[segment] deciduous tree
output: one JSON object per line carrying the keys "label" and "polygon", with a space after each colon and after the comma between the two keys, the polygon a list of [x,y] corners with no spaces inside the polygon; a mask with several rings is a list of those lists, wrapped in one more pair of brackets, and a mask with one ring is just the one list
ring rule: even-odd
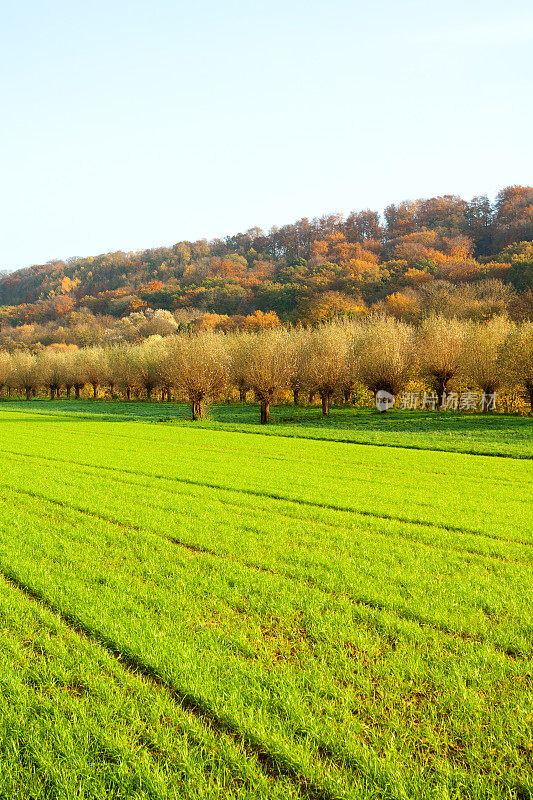
{"label": "deciduous tree", "polygon": [[500,356],[500,352],[507,338],[513,329],[513,324],[506,316],[497,316],[486,322],[473,324],[469,329],[464,343],[462,363],[460,372],[464,381],[471,384],[488,395],[498,391],[504,380],[504,373]]}
{"label": "deciduous tree", "polygon": [[447,390],[450,382],[456,375],[460,368],[467,328],[465,323],[455,318],[449,319],[434,314],[423,320],[416,338],[416,353],[421,374],[430,384],[440,399]]}
{"label": "deciduous tree", "polygon": [[33,394],[39,387],[41,380],[41,376],[39,370],[39,364],[36,356],[27,352],[15,352],[12,357],[13,374],[12,378],[16,387],[25,392],[26,400],[30,400]]}
{"label": "deciduous tree", "polygon": [[520,386],[524,388],[527,394],[531,410],[533,412],[533,322],[527,321],[511,329],[500,349],[499,356],[499,370],[511,387]]}
{"label": "deciduous tree", "polygon": [[304,381],[309,390],[318,392],[321,398],[323,415],[329,415],[331,399],[335,393],[341,386],[347,371],[349,336],[346,326],[338,324],[323,325],[309,333],[305,345],[305,351],[303,357],[303,373]]}
{"label": "deciduous tree", "polygon": [[240,363],[233,361],[232,368],[238,375],[243,375],[247,383],[254,391],[261,405],[261,424],[269,423],[270,417],[270,405],[278,392],[289,387],[291,379],[295,369],[294,356],[287,331],[283,329],[273,329],[260,332],[247,340],[234,356],[238,355]]}
{"label": "deciduous tree", "polygon": [[167,363],[172,371],[170,379],[173,385],[185,393],[191,404],[193,421],[203,417],[205,404],[224,391],[228,384],[230,371],[230,358],[224,346],[222,336],[210,332],[206,332],[186,337],[177,337],[169,347],[169,357]]}
{"label": "deciduous tree", "polygon": [[380,390],[386,391],[393,395],[399,394],[404,388],[412,373],[415,361],[413,329],[409,325],[389,317],[379,316],[370,319],[364,330],[354,339],[350,349],[350,357],[354,362],[359,380],[375,395]]}

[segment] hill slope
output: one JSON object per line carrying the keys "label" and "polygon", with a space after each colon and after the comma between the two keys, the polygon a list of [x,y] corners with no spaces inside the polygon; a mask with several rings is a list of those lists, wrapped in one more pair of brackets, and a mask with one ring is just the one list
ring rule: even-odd
{"label": "hill slope", "polygon": [[469,202],[452,195],[390,205],[381,217],[376,211],[366,210],[346,216],[332,215],[311,221],[307,219],[265,233],[257,228],[220,240],[189,242],[133,253],[119,252],[34,266],[0,277],[0,325],[16,325],[61,320],[69,324],[72,313],[83,307],[93,313],[121,317],[152,307],[174,311],[184,309],[225,316],[246,316],[258,311],[275,313],[281,319],[313,322],[341,313],[356,313],[377,302],[399,316],[412,316],[435,304],[433,295],[453,293],[454,286],[476,283],[484,279],[499,279],[511,289],[499,302],[512,303],[514,290],[529,292],[533,285],[533,187],[511,186],[502,190],[492,205],[487,197],[477,197]]}

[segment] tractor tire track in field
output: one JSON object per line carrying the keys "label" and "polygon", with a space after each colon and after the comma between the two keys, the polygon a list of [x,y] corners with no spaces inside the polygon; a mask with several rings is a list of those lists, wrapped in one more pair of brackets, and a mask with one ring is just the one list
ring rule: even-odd
{"label": "tractor tire track in field", "polygon": [[288,778],[302,796],[311,800],[337,800],[336,796],[326,788],[315,784],[287,759],[271,752],[267,746],[248,731],[242,731],[237,723],[230,718],[217,713],[207,701],[175,686],[164,679],[157,670],[106,635],[86,624],[74,615],[63,610],[44,595],[22,580],[12,571],[0,564],[0,575],[7,583],[20,591],[24,596],[57,616],[64,625],[89,641],[100,645],[117,660],[121,667],[130,673],[148,680],[154,687],[168,691],[172,699],[183,709],[191,713],[214,731],[227,736],[238,745],[244,747],[250,756],[254,757],[268,777],[278,780],[280,776]]}
{"label": "tractor tire track in field", "polygon": [[[405,518],[387,514],[381,514],[371,511],[315,502],[282,495],[201,482],[189,479],[160,475],[153,475],[140,471],[118,468],[44,456],[33,455],[29,456],[13,451],[0,450],[6,454],[24,459],[25,457],[94,470],[96,474],[100,471],[111,472],[110,479],[128,485],[137,485],[132,482],[126,481],[112,473],[127,474],[147,479],[178,483],[220,491],[273,500],[310,508],[321,509],[372,519],[394,522],[470,536],[479,537],[506,544],[528,547],[533,547],[533,541],[504,537],[478,530],[447,525],[416,519]],[[528,559],[520,559],[492,553],[454,547],[441,546],[395,532],[398,536],[426,547],[445,550],[450,549],[457,552],[487,558],[492,558],[501,562],[530,563]],[[292,519],[304,519],[275,509],[274,514]],[[312,518],[320,524],[335,528],[336,524],[316,518]],[[217,498],[217,502],[238,507],[239,505]],[[379,535],[386,537],[390,535],[378,530]],[[170,491],[159,486],[159,490]],[[136,483],[141,486],[150,485]]]}
{"label": "tractor tire track in field", "polygon": [[[157,691],[164,690],[179,708],[188,712],[219,735],[226,736],[253,757],[266,776],[274,781],[284,778],[290,781],[300,797],[309,800],[341,800],[339,795],[309,779],[294,763],[283,756],[270,751],[268,747],[250,732],[242,729],[229,717],[219,715],[207,701],[175,686],[164,678],[153,667],[100,631],[89,626],[72,614],[63,610],[42,593],[23,581],[12,571],[0,564],[0,578],[20,592],[27,599],[56,616],[65,627],[91,643],[96,643],[111,655],[125,672],[146,681]],[[351,754],[340,751],[325,742],[315,739],[317,757],[324,763],[342,764],[355,774],[368,779],[369,775],[362,770],[360,765]],[[519,784],[493,784],[494,789],[504,788],[516,793],[516,797],[531,800],[532,796],[527,788]],[[161,756],[160,749],[141,736],[138,744],[152,756]],[[298,729],[293,732],[296,738],[309,741],[308,731]],[[386,779],[380,786],[384,797],[389,797],[389,783]],[[228,768],[232,769],[233,765],[226,761]],[[467,768],[466,775],[474,771]]]}
{"label": "tractor tire track in field", "polygon": [[511,658],[528,661],[531,657],[510,646],[506,646],[490,640],[486,636],[457,630],[443,623],[437,622],[417,613],[395,608],[380,601],[369,598],[357,597],[322,586],[317,580],[301,576],[244,560],[227,553],[222,553],[174,538],[156,530],[117,520],[110,516],[76,506],[65,501],[50,498],[45,495],[29,490],[14,488],[7,485],[0,485],[18,494],[27,496],[33,499],[43,500],[53,505],[70,510],[137,533],[149,533],[169,542],[174,545],[198,554],[236,563],[245,568],[265,573],[305,585],[335,599],[346,600],[356,606],[369,608],[373,610],[390,614],[398,618],[412,622],[423,628],[427,627],[457,639],[489,645],[495,650]]}
{"label": "tractor tire track in field", "polygon": [[59,464],[65,464],[92,469],[144,477],[149,479],[166,481],[232,493],[243,494],[247,496],[271,499],[312,508],[329,510],[400,523],[433,528],[461,534],[482,536],[500,541],[528,546],[533,546],[533,542],[529,541],[499,537],[479,530],[415,519],[390,514],[380,513],[334,504],[318,502],[302,498],[297,498],[272,492],[268,492],[245,488],[239,488],[187,478],[146,473],[141,471],[77,461],[69,459],[62,459],[49,456],[28,454],[0,449],[1,453],[17,456],[23,459],[30,458],[36,460],[48,461]]}
{"label": "tractor tire track in field", "polygon": [[[194,454],[203,453],[214,453],[224,455],[228,452],[247,455],[247,451],[242,448],[227,446],[218,446],[195,443],[193,450]],[[480,476],[476,482],[484,486],[491,483],[498,487],[502,485],[514,486],[512,479],[489,476]],[[120,434],[115,431],[107,439],[124,439],[129,442],[137,444],[142,441],[154,444],[155,440],[151,438],[134,436],[127,434]],[[352,466],[360,466],[366,471],[371,471],[379,477],[382,471],[380,467],[370,465],[367,461],[350,458],[348,463]],[[166,452],[175,450],[178,455],[183,456],[183,444],[165,442]],[[413,472],[394,463],[388,467],[394,469],[395,475],[411,476]],[[447,473],[425,465],[423,471],[424,475],[435,476],[447,476]],[[298,463],[315,465],[316,457],[306,457],[298,453]],[[263,453],[261,459],[287,462],[286,456],[267,455]],[[461,451],[435,451],[428,448],[417,448],[424,452],[445,452],[454,455],[472,455]],[[366,479],[358,475],[357,480],[362,483],[375,483],[375,477]],[[311,440],[325,443],[336,444],[337,440],[316,438]],[[98,441],[102,440],[100,434],[86,434],[84,438],[92,438]],[[469,481],[473,483],[473,476],[467,471]],[[40,458],[46,458],[46,456],[37,456],[32,454],[28,457]],[[344,441],[340,443],[359,444],[358,442]],[[235,433],[231,431],[217,431],[217,433]],[[281,436],[281,438],[303,438],[307,437],[287,437]],[[271,435],[258,432],[257,435]],[[454,474],[464,475],[456,470]],[[523,460],[521,456],[512,458]],[[78,434],[69,432],[72,437]],[[208,431],[213,429],[207,428],[200,428]],[[246,434],[255,432],[241,431]],[[522,498],[516,498],[518,502]],[[389,446],[385,444],[379,446]]]}
{"label": "tractor tire track in field", "polygon": [[[346,438],[336,438],[324,436],[316,436],[303,433],[293,434],[280,431],[270,432],[259,429],[259,424],[256,429],[252,430],[238,428],[232,429],[217,428],[217,433],[239,434],[264,437],[268,438],[295,439],[340,444],[355,445],[363,447],[373,447],[431,452],[448,453],[454,455],[461,455],[511,459],[520,461],[533,459],[533,455],[490,451],[485,452],[469,449],[454,449],[439,445],[424,447],[410,443],[380,442],[374,441],[370,442]],[[159,420],[150,418],[132,419],[126,415],[118,416],[111,419],[93,414],[83,417],[83,412],[80,416],[85,419],[107,422],[136,422],[152,424],[159,424]],[[32,410],[37,413],[53,421],[54,417],[69,415],[68,411],[56,412],[52,410],[45,412]],[[176,421],[186,428],[191,427],[190,420],[177,418]],[[212,427],[195,424],[194,429],[213,431]],[[165,422],[174,422],[174,417],[165,418]],[[121,438],[132,438],[121,433]],[[21,413],[10,409],[5,409],[13,413]],[[226,423],[218,423],[222,426]],[[70,416],[67,421],[71,421]]]}
{"label": "tractor tire track in field", "polygon": [[[143,724],[143,731],[138,731],[133,734],[136,744],[156,763],[172,761],[176,760],[177,754],[170,747],[157,743],[153,740],[150,722],[140,715],[139,719]],[[206,741],[201,739],[191,728],[177,720],[172,720],[171,725],[172,730],[185,737],[192,746],[197,748],[206,747]],[[89,685],[84,681],[75,681],[68,683],[58,683],[56,688],[79,697],[96,694],[94,687]],[[0,572],[0,578],[15,591],[20,592],[26,600],[30,599],[34,601],[40,610],[50,611],[50,608],[24,591],[4,574]],[[249,780],[238,763],[229,754],[222,758],[224,762],[238,779],[243,781]],[[39,657],[47,658],[46,651],[40,648],[36,649],[33,642],[23,639],[18,639],[20,646],[31,651]],[[149,681],[141,674],[126,670],[129,675],[149,685],[154,691],[159,692],[162,688]],[[105,666],[102,661],[99,674],[115,684],[117,675]],[[56,631],[49,621],[39,617],[37,622],[39,631]],[[66,630],[80,636],[79,632],[66,624],[63,618],[59,618],[59,622]],[[98,754],[99,761],[107,762],[106,753]],[[211,771],[209,766],[203,766],[203,770],[208,776]],[[125,670],[122,664],[118,664],[119,669]],[[168,717],[164,721],[168,726]]]}
{"label": "tractor tire track in field", "polygon": [[[358,441],[353,439],[312,436],[299,433],[297,434],[291,434],[279,432],[270,433],[260,430],[239,430],[220,431],[226,433],[241,433],[247,435],[252,435],[276,438],[296,439],[300,439],[323,442],[355,445],[369,447],[374,447],[413,450],[424,452],[440,452],[449,453],[455,455],[463,455],[502,458],[508,458],[516,460],[529,460],[533,459],[533,455],[519,455],[501,452],[481,452],[473,450],[457,450],[437,446],[431,447],[422,447],[412,444],[408,444]],[[212,430],[212,428],[203,428],[199,427],[204,430]]]}
{"label": "tractor tire track in field", "polygon": [[[207,452],[225,455],[229,452],[247,454],[245,449],[227,444],[222,445],[210,444],[202,444],[195,442],[193,450],[195,456],[199,452]],[[107,435],[107,439],[121,439],[131,443],[147,442],[153,445],[157,440],[152,437],[143,437],[136,435],[119,433],[115,430]],[[492,483],[499,486],[502,482],[509,485],[514,485],[511,479],[489,476],[480,477],[478,482],[483,484]],[[371,466],[367,461],[354,459],[350,453],[349,465],[358,465],[379,475],[380,468]],[[165,441],[164,445],[167,452],[175,450],[177,455],[182,456],[184,447],[183,443]],[[435,450],[429,448],[417,448],[424,452],[444,452],[457,456],[472,454],[461,451]],[[440,476],[448,474],[424,464],[423,474]],[[313,464],[317,461],[314,456],[306,456],[302,453],[298,453],[298,463]],[[287,455],[263,454],[262,459],[287,462]],[[395,463],[389,465],[397,474],[412,475],[409,470]],[[310,440],[334,445],[338,443],[336,439],[323,439],[319,437]],[[99,442],[102,434],[85,432],[85,439],[91,438]],[[229,431],[221,429],[217,433],[233,435],[242,431]],[[282,434],[281,437],[274,436],[274,438],[308,439],[310,437],[288,437]],[[74,431],[63,431],[63,433],[72,436],[79,435]],[[349,440],[339,442],[343,444],[360,444]],[[257,431],[256,435],[270,436],[261,431]],[[254,435],[255,431],[245,431],[241,433]],[[210,431],[212,428],[199,428],[196,430]],[[471,482],[473,477],[468,470],[468,477]],[[361,443],[373,447],[372,443]],[[520,457],[511,456],[519,460],[524,460]],[[387,446],[387,444],[379,444],[375,446]],[[362,480],[359,475],[358,480]]]}
{"label": "tractor tire track in field", "polygon": [[[520,564],[531,567],[533,563],[533,556],[529,559],[455,546],[449,543],[432,542],[402,533],[401,531],[387,532],[381,529],[376,529],[371,532],[386,539],[397,537],[418,546],[433,550],[447,552],[451,551],[461,556],[472,556],[504,563]],[[299,522],[315,522],[319,525],[336,531],[341,527],[347,532],[358,531],[350,525],[339,524],[316,517],[306,517],[281,511],[274,508],[268,508],[268,515]],[[186,512],[164,506],[149,500],[145,496],[143,500],[143,507],[154,509],[165,512],[171,511],[176,517],[187,517]],[[111,474],[108,480],[124,486],[150,489],[154,488],[153,484],[140,481],[129,481]],[[472,536],[484,537],[492,541],[522,545],[533,546],[533,542],[523,542],[516,540],[497,537],[486,534],[470,532]],[[217,497],[215,502],[221,505],[241,511],[249,508],[234,501],[224,499]],[[94,478],[97,472],[79,469],[76,474]],[[156,491],[174,496],[173,490],[159,485]],[[243,525],[242,530],[258,533],[258,529],[251,525]],[[185,497],[196,498],[196,494],[183,492],[180,496]],[[298,545],[312,551],[312,544],[301,543]],[[350,514],[358,515],[358,511],[354,511]],[[331,547],[331,551],[335,551],[335,547]],[[342,557],[347,554],[341,552]],[[425,525],[421,522],[416,525]],[[425,527],[432,528],[431,524]]]}
{"label": "tractor tire track in field", "polygon": [[[391,533],[380,529],[376,529],[371,532],[388,540],[396,536],[416,545],[444,552],[452,551],[460,555],[479,557],[485,559],[491,559],[505,563],[516,563],[531,567],[533,559],[519,558],[492,552],[492,553],[458,547],[448,543],[429,542],[397,531]],[[318,517],[302,516],[281,511],[275,508],[267,508],[268,517],[274,516],[299,522],[314,522],[329,529],[338,530],[340,526],[347,531],[358,531],[350,525],[338,524]],[[138,481],[129,481],[111,474],[108,480],[121,485],[131,487],[140,487],[146,489],[153,489],[154,485],[146,482]],[[144,495],[143,502],[143,507],[156,509],[164,512],[170,511],[177,516],[186,516],[186,512],[164,506],[149,500]],[[533,546],[533,542],[522,542],[518,540],[502,538],[483,533],[476,533],[472,531],[469,535],[488,538],[489,540],[520,545]],[[217,497],[215,503],[241,511],[249,508],[233,501]],[[93,478],[98,472],[80,469],[75,473]],[[172,489],[162,486],[157,486],[157,492],[175,496]],[[194,498],[198,497],[193,493],[183,493],[179,496]],[[243,526],[243,529],[258,532],[253,526]],[[311,545],[300,543],[300,546],[311,550]],[[360,512],[354,511],[350,514],[356,515]],[[416,525],[426,525],[421,522]],[[425,527],[432,528],[431,524]]]}

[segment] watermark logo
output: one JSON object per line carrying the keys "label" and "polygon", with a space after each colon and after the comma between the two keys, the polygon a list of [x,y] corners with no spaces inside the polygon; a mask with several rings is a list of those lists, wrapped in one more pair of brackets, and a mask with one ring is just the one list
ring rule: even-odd
{"label": "watermark logo", "polygon": [[[471,391],[443,393],[440,398],[435,391],[425,392],[405,392],[400,395],[398,409],[403,410],[429,410],[460,411],[478,411],[483,412],[496,410],[497,393],[475,392]],[[384,390],[378,390],[375,400],[377,409],[382,412],[387,411],[395,405],[397,397]]]}
{"label": "watermark logo", "polygon": [[386,412],[395,405],[396,400],[395,396],[384,390],[377,390],[375,398],[376,408],[381,412]]}

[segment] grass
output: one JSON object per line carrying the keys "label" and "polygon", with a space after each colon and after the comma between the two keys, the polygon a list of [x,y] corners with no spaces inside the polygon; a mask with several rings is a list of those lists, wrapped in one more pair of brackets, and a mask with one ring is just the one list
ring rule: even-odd
{"label": "grass", "polygon": [[[323,417],[319,406],[273,406],[272,411],[272,425],[259,426],[259,407],[255,404],[223,404],[210,407],[206,419],[196,422],[197,427],[220,429],[268,435],[381,445],[417,450],[421,449],[524,458],[533,458],[533,439],[531,435],[531,419],[520,415],[412,411],[393,410],[383,415],[373,410],[354,409],[350,407],[334,407],[329,418]],[[28,402],[2,399],[0,409],[55,415],[74,415],[78,417],[183,424],[190,424],[190,407],[179,403],[160,403],[113,401],[76,401],[36,399]]]}
{"label": "grass", "polygon": [[391,415],[339,410],[323,425],[315,409],[298,411],[302,421],[277,422],[265,434],[250,418],[256,408],[216,407],[210,420],[200,426],[185,421],[182,406],[164,407],[177,424],[145,424],[161,415],[162,405],[39,402],[1,405],[0,550],[0,797],[78,797],[428,798],[530,798],[533,794],[533,612],[530,589],[533,575],[531,420],[507,417]]}
{"label": "grass", "polygon": [[0,735],[1,749],[0,796],[4,798],[38,798],[75,797],[86,798],[219,797],[294,796],[291,787],[268,779],[261,768],[234,741],[222,739],[192,713],[175,702],[171,693],[118,661],[106,649],[67,624],[40,602],[28,602],[28,596],[4,580],[0,585]]}

